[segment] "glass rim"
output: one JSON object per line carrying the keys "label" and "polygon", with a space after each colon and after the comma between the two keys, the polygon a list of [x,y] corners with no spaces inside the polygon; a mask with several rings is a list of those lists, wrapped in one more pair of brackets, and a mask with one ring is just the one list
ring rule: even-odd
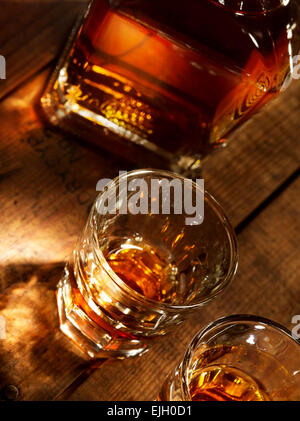
{"label": "glass rim", "polygon": [[231,322],[236,324],[244,322],[248,322],[260,324],[265,325],[275,330],[280,334],[284,335],[295,343],[300,346],[300,339],[296,339],[293,337],[291,332],[288,328],[281,324],[268,318],[251,314],[232,314],[234,315],[224,316],[219,318],[210,323],[205,327],[198,332],[193,338],[189,344],[181,362],[180,375],[180,379],[181,389],[184,396],[185,400],[192,400],[190,395],[188,374],[190,362],[192,361],[193,355],[198,346],[201,339],[208,333],[212,331],[219,326],[224,325]]}
{"label": "glass rim", "polygon": [[[196,303],[181,305],[177,305],[160,302],[144,296],[127,285],[115,272],[109,265],[100,248],[99,243],[98,236],[92,236],[93,245],[96,252],[96,257],[108,275],[122,291],[128,294],[144,304],[152,306],[152,308],[173,310],[177,311],[181,309],[191,309],[200,307],[212,300],[224,290],[234,277],[238,266],[238,248],[236,235],[234,229],[231,224],[222,207],[214,197],[204,189],[204,195],[208,200],[210,206],[218,217],[222,222],[228,238],[230,249],[230,261],[227,273],[223,281],[214,293]],[[200,186],[192,180],[175,173],[166,170],[152,169],[138,169],[126,172],[116,177],[107,184],[106,189],[109,190],[111,186],[123,179],[136,175],[140,177],[142,175],[149,175],[153,174],[175,179],[186,180],[190,180],[194,188],[200,188]],[[100,192],[94,202],[95,204],[104,192]],[[97,230],[94,220],[92,219],[93,228]],[[95,212],[95,207],[93,205],[91,213]]]}

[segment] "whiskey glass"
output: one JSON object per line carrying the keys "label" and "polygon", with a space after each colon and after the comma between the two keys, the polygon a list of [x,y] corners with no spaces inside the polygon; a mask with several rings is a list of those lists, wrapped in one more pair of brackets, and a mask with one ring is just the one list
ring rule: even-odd
{"label": "whiskey glass", "polygon": [[[238,258],[236,237],[233,229],[217,201],[197,183],[167,171],[145,170],[136,170],[121,175],[109,183],[96,199],[81,237],[58,285],[57,298],[61,330],[92,358],[104,357],[128,357],[142,354],[148,349],[154,337],[164,335],[217,296],[231,281],[236,271]],[[166,192],[161,189],[155,192],[152,188],[152,182],[160,184],[167,180],[171,182],[186,182],[186,193],[192,196],[200,192],[203,193],[204,218],[202,224],[197,221],[186,225],[187,217],[191,217],[190,211],[175,212],[175,197],[171,194],[169,212],[163,213],[163,204],[166,200]],[[138,195],[149,203],[159,203],[158,213],[151,208],[147,213],[124,212],[124,208],[137,193],[129,189],[131,183],[141,184],[145,183]],[[105,213],[100,211],[109,200],[116,197],[114,212]]]}
{"label": "whiskey glass", "polygon": [[188,348],[182,361],[167,378],[158,396],[158,400],[167,401],[263,401],[267,400],[286,401],[300,400],[300,341],[293,338],[290,331],[283,326],[265,318],[251,315],[234,315],[215,320],[195,336]]}
{"label": "whiskey glass", "polygon": [[93,0],[83,18],[74,29],[60,61],[42,98],[42,106],[48,120],[55,125],[72,132],[84,139],[145,166],[168,169],[191,177],[198,176],[203,161],[211,152],[224,146],[231,132],[250,117],[285,88],[291,79],[293,68],[293,57],[297,55],[300,48],[299,25],[299,6],[296,0],[186,0],[183,4],[182,0]]}

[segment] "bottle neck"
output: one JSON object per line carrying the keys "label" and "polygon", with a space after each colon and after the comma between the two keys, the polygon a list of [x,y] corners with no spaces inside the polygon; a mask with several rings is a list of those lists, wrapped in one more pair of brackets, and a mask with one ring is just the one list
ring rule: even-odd
{"label": "bottle neck", "polygon": [[210,0],[213,2],[223,7],[230,9],[235,12],[246,13],[266,13],[271,11],[279,7],[283,6],[287,6],[291,0]]}

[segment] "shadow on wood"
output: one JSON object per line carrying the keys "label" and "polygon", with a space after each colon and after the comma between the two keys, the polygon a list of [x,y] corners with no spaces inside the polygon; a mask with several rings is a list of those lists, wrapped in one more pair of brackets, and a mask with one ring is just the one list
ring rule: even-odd
{"label": "shadow on wood", "polygon": [[6,319],[6,337],[0,341],[0,359],[1,363],[0,376],[0,389],[9,384],[16,385],[20,392],[20,399],[42,400],[45,398],[54,397],[73,382],[74,376],[79,375],[90,365],[90,361],[59,331],[56,302],[55,288],[63,269],[63,263],[59,262],[54,264],[34,265],[29,264],[19,265],[12,265],[0,268],[1,278],[1,285],[10,285],[0,297],[0,315]]}

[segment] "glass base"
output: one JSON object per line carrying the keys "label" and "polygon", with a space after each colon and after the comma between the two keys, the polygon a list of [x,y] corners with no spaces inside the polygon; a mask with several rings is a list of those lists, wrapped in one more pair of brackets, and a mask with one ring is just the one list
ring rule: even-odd
{"label": "glass base", "polygon": [[[91,358],[125,358],[139,356],[143,354],[148,350],[148,346],[144,341],[138,340],[134,340],[117,336],[117,333],[113,333],[101,327],[90,317],[93,311],[89,309],[89,315],[77,302],[72,285],[68,268],[66,268],[63,277],[58,284],[57,295],[57,301],[60,327],[61,331],[79,347],[83,351]],[[84,300],[82,295],[80,299]],[[96,318],[100,316],[95,315]]]}

